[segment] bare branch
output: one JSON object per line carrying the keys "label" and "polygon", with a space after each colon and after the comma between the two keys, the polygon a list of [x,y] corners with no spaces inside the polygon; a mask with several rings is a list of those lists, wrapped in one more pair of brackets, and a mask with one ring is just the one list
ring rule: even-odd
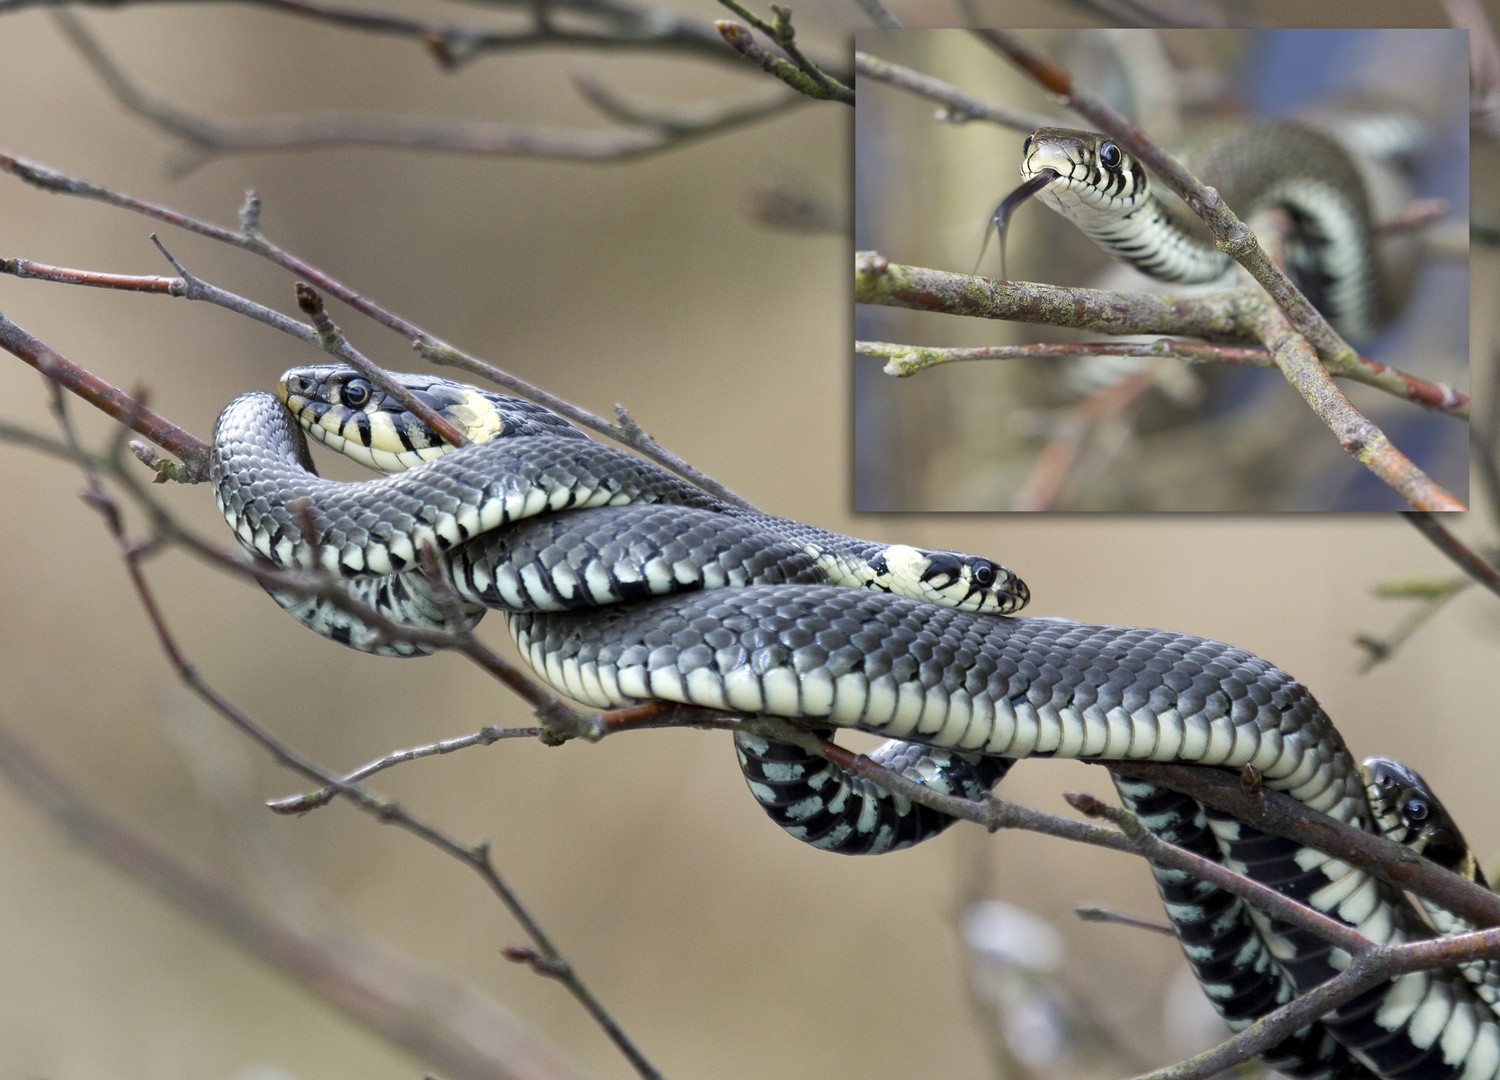
{"label": "bare branch", "polygon": [[207,479],[209,444],[146,407],[125,392],[107,383],[24,330],[0,313],[0,346],[37,369],[59,386],[73,393],[179,457],[183,463],[176,478],[189,482],[200,482]]}
{"label": "bare branch", "polygon": [[267,751],[277,763],[323,785],[330,786],[381,822],[397,825],[469,866],[486,883],[557,972],[557,976],[643,1078],[660,1080],[660,1075],[589,989],[493,865],[487,843],[465,845],[391,801],[340,779],[286,744],[220,694],[187,659],[173,635],[142,569],[141,558],[151,547],[131,541],[124,532],[118,508],[104,491],[95,485],[90,501],[102,514],[121,551],[129,577],[148,616],[162,651],[182,682],[219,715]]}
{"label": "bare branch", "polygon": [[1381,637],[1368,633],[1357,633],[1352,641],[1366,652],[1359,669],[1362,675],[1378,665],[1392,659],[1398,649],[1453,599],[1471,586],[1473,582],[1469,577],[1456,577],[1444,581],[1424,583],[1423,587],[1379,586],[1374,590],[1376,595],[1385,598],[1405,598],[1417,601],[1417,606],[1402,619],[1393,630]]}
{"label": "bare branch", "polygon": [[1368,951],[1374,944],[1347,925],[1293,901],[1276,890],[1237,873],[1220,864],[1166,842],[1143,828],[1130,813],[1110,807],[1088,795],[1069,796],[1069,801],[1089,813],[1107,817],[1119,826],[1118,831],[1039,811],[990,794],[982,802],[947,795],[885,768],[862,754],[855,754],[830,742],[792,730],[784,736],[855,775],[866,777],[888,790],[947,815],[982,825],[990,831],[1017,828],[1142,856],[1154,864],[1186,872],[1238,895],[1262,910],[1353,953]]}
{"label": "bare branch", "polygon": [[1339,440],[1342,447],[1418,510],[1464,511],[1468,507],[1438,484],[1395,447],[1381,429],[1355,408],[1337,387],[1306,338],[1294,331],[1282,310],[1266,306],[1259,319],[1261,335],[1286,378]]}
{"label": "bare branch", "polygon": [[[422,967],[383,944],[255,910],[226,882],[207,877],[178,862],[162,848],[111,820],[69,787],[7,729],[0,726],[0,774],[86,850],[302,984],[348,1014],[445,1073],[463,1080],[581,1080],[582,1076],[552,1044],[473,985]],[[444,1009],[432,1009],[433,1001],[445,1002]]]}
{"label": "bare branch", "polygon": [[1192,363],[1220,363],[1273,368],[1276,362],[1264,348],[1243,348],[1208,345],[1168,338],[1146,343],[1126,342],[1047,343],[1003,346],[929,347],[883,342],[855,341],[855,354],[890,358],[883,371],[895,377],[907,377],[927,368],[951,362],[1001,359],[1058,359],[1098,355],[1149,357],[1172,357]]}
{"label": "bare branch", "polygon": [[[268,240],[259,229],[260,199],[250,191],[241,212],[242,231],[237,232],[81,179],[28,159],[0,153],[0,169],[44,190],[94,200],[125,209],[262,256],[410,340],[420,354],[435,364],[457,367],[550,408],[579,425],[608,436],[729,503],[749,509],[750,503],[654,441],[640,429],[618,425],[456,348]],[[317,341],[314,330],[279,327],[307,340]],[[256,305],[262,314],[252,316],[267,321],[269,310]],[[292,328],[302,325],[287,319]]]}
{"label": "bare branch", "polygon": [[[749,28],[731,20],[720,20],[716,25],[727,44],[746,59],[808,98],[819,100],[831,100],[850,105],[854,105],[854,91],[821,71],[809,72],[799,64],[782,59],[762,49]],[[727,5],[739,9],[731,0],[720,0]]]}
{"label": "bare branch", "polygon": [[1284,793],[1261,786],[1249,793],[1239,777],[1220,769],[1151,762],[1123,761],[1108,763],[1113,770],[1179,791],[1233,816],[1259,830],[1307,845],[1359,868],[1392,885],[1441,904],[1479,926],[1500,926],[1500,896],[1430,861],[1408,847],[1335,820],[1313,810]]}
{"label": "bare branch", "polygon": [[1283,312],[1267,304],[1248,286],[1193,298],[1154,294],[1121,294],[1027,283],[1006,282],[894,264],[876,251],[855,253],[855,302],[1079,328],[1110,333],[1168,333],[1235,341],[1256,336],[1267,345],[1278,367],[1349,452],[1417,509],[1460,510],[1467,508],[1395,448],[1381,430],[1354,408],[1332,382],[1329,370],[1364,379],[1378,378],[1382,390],[1394,384],[1401,396],[1415,399],[1418,394],[1456,415],[1466,416],[1468,399],[1446,387],[1414,379],[1384,367],[1376,374],[1352,352],[1353,362],[1320,365],[1307,342],[1292,329]]}
{"label": "bare branch", "polygon": [[1450,936],[1393,946],[1382,946],[1353,957],[1348,967],[1332,979],[1304,993],[1215,1048],[1177,1065],[1145,1074],[1135,1080],[1206,1080],[1271,1048],[1312,1021],[1382,983],[1409,972],[1446,966],[1457,959],[1489,958],[1500,954],[1500,930],[1487,930],[1476,933]]}
{"label": "bare branch", "polygon": [[859,76],[872,78],[937,102],[944,106],[939,118],[944,121],[957,124],[972,121],[984,121],[1027,133],[1052,123],[1053,119],[1045,115],[985,101],[939,79],[858,50],[855,54],[855,69]]}
{"label": "bare branch", "polygon": [[[244,4],[311,19],[352,30],[409,38],[425,47],[442,66],[452,68],[490,52],[549,46],[605,50],[667,50],[720,61],[731,59],[711,25],[695,22],[662,8],[640,7],[617,0],[548,0],[548,8],[576,13],[599,24],[599,29],[574,29],[557,25],[553,19],[541,19],[534,28],[522,32],[493,30],[487,27],[411,19],[382,12],[333,6],[314,0],[238,0]],[[49,0],[0,0],[0,14],[37,7],[94,6],[113,10],[127,5],[144,7],[193,2],[198,0]],[[508,6],[523,7],[522,0],[511,0]]]}
{"label": "bare branch", "polygon": [[1444,554],[1474,580],[1495,594],[1500,596],[1500,572],[1465,544],[1441,523],[1429,514],[1420,512],[1408,512],[1403,516]]}
{"label": "bare branch", "polygon": [[[882,342],[855,341],[856,354],[890,357],[884,373],[903,378],[929,367],[949,362],[995,359],[1061,358],[1092,355],[1111,355],[1153,357],[1172,357],[1192,363],[1219,363],[1263,367],[1277,367],[1275,358],[1264,346],[1249,348],[1218,346],[1170,339],[1146,343],[1053,343],[1025,345],[941,348]],[[1361,366],[1337,374],[1464,419],[1469,419],[1470,396],[1444,384],[1430,382],[1361,356]],[[1399,380],[1399,389],[1391,379]]]}
{"label": "bare branch", "polygon": [[855,302],[985,318],[1064,326],[1112,334],[1150,333],[1197,336],[1218,340],[1253,341],[1253,335],[1240,326],[1240,304],[1255,298],[1256,292],[1250,285],[1200,297],[1159,294],[1125,294],[1024,282],[999,282],[991,279],[892,263],[878,251],[855,252]]}
{"label": "bare branch", "polygon": [[[372,145],[486,155],[581,160],[629,160],[769,117],[806,99],[788,93],[739,103],[699,106],[694,120],[679,119],[672,124],[644,124],[626,128],[579,129],[512,123],[455,120],[447,117],[401,116],[334,110],[234,121],[213,119],[189,112],[163,96],[136,86],[67,10],[60,7],[53,10],[55,20],[124,107],[185,141],[193,151],[175,164],[173,172],[181,176],[217,155],[234,152],[285,150],[342,145]],[[528,43],[557,43],[557,36],[528,37]]]}

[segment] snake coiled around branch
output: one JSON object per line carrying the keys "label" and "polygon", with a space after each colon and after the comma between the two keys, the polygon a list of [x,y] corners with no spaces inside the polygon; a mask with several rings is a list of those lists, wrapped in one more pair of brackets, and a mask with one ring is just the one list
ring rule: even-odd
{"label": "snake coiled around branch", "polygon": [[[437,441],[391,411],[347,368],[289,371],[280,391],[309,432],[334,435],[405,471],[361,484],[327,482],[311,473],[300,429],[270,394],[242,395],[220,415],[211,473],[221,510],[244,547],[282,567],[326,567],[354,594],[398,618],[441,628],[445,610],[434,588],[457,595],[469,619],[500,606],[523,658],[550,687],[600,709],[658,700],[797,722],[811,729],[850,727],[898,739],[882,753],[895,768],[941,789],[980,795],[1020,757],[1051,756],[1107,761],[1155,760],[1260,770],[1270,786],[1359,829],[1375,827],[1363,779],[1339,734],[1307,688],[1267,661],[1234,647],[1183,633],[1008,616],[1027,596],[1015,574],[978,557],[876,544],[726,505],[634,456],[600,446],[533,406],[421,376],[401,377],[433,400],[452,395],[493,423],[489,440],[421,462]],[[1301,1077],[1489,1078],[1500,1074],[1500,1019],[1461,973],[1414,972],[1357,999],[1283,1042],[1267,1059]],[[1190,963],[1226,1019],[1239,1027],[1336,974],[1344,961],[1321,940],[1264,919],[1219,890],[1157,872]],[[1429,934],[1403,896],[1349,865],[1122,779],[1120,791],[1150,829],[1204,849],[1383,943]],[[882,851],[924,838],[945,824],[784,744],[743,732],[736,741],[752,791],[782,827],[833,851]],[[381,652],[382,639],[324,602],[278,597],[314,629],[344,643]],[[422,544],[438,553],[441,575],[435,584],[414,569]]]}

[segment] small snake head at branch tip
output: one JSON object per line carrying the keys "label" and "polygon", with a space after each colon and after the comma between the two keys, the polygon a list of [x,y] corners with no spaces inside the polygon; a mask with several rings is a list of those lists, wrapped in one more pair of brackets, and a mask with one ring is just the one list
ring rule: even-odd
{"label": "small snake head at branch tip", "polygon": [[1407,845],[1427,858],[1472,880],[1478,875],[1477,861],[1450,814],[1420,775],[1402,763],[1383,757],[1372,757],[1365,760],[1361,768],[1369,801],[1377,819],[1377,826],[1388,838]]}

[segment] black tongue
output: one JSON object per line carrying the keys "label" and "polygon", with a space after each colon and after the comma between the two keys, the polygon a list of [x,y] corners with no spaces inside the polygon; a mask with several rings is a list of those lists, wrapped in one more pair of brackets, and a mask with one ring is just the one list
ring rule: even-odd
{"label": "black tongue", "polygon": [[1001,281],[1007,280],[1005,266],[1005,236],[1009,220],[1016,207],[1058,177],[1059,173],[1049,168],[1044,168],[1034,177],[1024,182],[1005,197],[996,208],[986,228],[980,254],[973,272],[976,273],[986,251],[992,228],[998,236],[1001,259]]}

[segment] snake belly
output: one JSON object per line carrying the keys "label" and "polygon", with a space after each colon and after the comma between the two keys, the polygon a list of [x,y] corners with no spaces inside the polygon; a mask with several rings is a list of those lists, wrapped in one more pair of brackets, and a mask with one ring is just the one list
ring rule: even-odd
{"label": "snake belly", "polygon": [[[1368,829],[1371,819],[1358,772],[1327,717],[1302,685],[1252,654],[1190,635],[962,611],[891,594],[790,580],[669,595],[585,611],[524,611],[507,616],[521,653],[546,683],[601,709],[657,699],[798,720],[813,726],[855,727],[982,762],[1036,756],[1183,761],[1234,768],[1255,763],[1270,784],[1335,817]],[[397,475],[365,484],[330,484],[306,473],[279,405],[267,395],[246,395],[225,411],[214,460],[216,490],[226,517],[245,546],[283,564],[336,568],[352,585],[407,571],[416,544],[427,539],[451,558],[475,544],[532,544],[528,531],[651,509],[629,504],[636,494],[673,512],[720,513],[697,489],[657,491],[638,475],[597,477],[594,456],[570,436],[546,432],[474,446]],[[1301,1035],[1320,1046],[1329,1032],[1365,1067],[1384,1077],[1489,1077],[1500,1060],[1500,1028],[1463,979],[1442,972],[1405,977],[1352,1003]],[[1291,847],[1296,894],[1381,942],[1421,933],[1414,911],[1368,876],[1308,849]],[[1300,992],[1334,975],[1339,958],[1319,942],[1297,940],[1284,927],[1260,926],[1281,974]],[[1256,872],[1255,835],[1215,824],[1214,842]],[[1303,1075],[1317,1075],[1316,1049],[1294,1052]],[[1352,1075],[1346,1058],[1324,1074]],[[504,481],[486,478],[502,462]]]}
{"label": "snake belly", "polygon": [[[1339,142],[1296,123],[1263,121],[1237,127],[1200,142],[1185,160],[1198,179],[1217,188],[1225,203],[1247,222],[1260,213],[1277,212],[1282,216],[1283,252],[1287,273],[1341,334],[1357,339],[1368,337],[1394,314],[1400,289],[1379,245],[1369,200],[1358,168]],[[1073,222],[1102,249],[1161,281],[1194,284],[1216,280],[1232,267],[1230,258],[1216,248],[1206,227],[1179,201],[1165,202],[1153,193],[1146,169],[1104,134],[1063,128],[1041,128],[1026,139],[1020,173],[1025,181],[1039,181],[1048,169],[1057,175],[1034,197]]]}

